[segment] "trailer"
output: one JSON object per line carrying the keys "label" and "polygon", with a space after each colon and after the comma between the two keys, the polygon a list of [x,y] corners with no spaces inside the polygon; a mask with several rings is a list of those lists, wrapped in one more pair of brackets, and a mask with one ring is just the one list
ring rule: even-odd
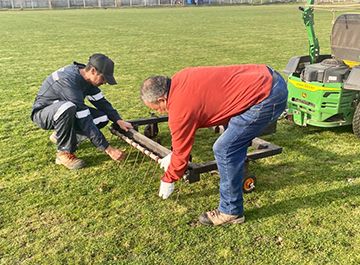
{"label": "trailer", "polygon": [[[171,151],[157,142],[151,139],[157,136],[159,131],[158,124],[169,120],[167,116],[157,116],[152,113],[152,117],[134,120],[128,120],[127,122],[131,123],[134,128],[129,130],[126,132],[120,129],[118,125],[114,123],[109,128],[110,132],[143,154],[157,163],[160,163],[159,160],[169,154]],[[244,166],[244,176],[242,182],[242,188],[244,193],[250,193],[255,189],[257,181],[256,176],[248,172],[248,167],[249,163],[260,159],[280,154],[282,152],[282,148],[276,145],[270,143],[259,138],[256,138],[252,141],[251,146],[254,150],[247,153],[247,157]],[[184,177],[184,180],[188,183],[194,183],[200,180],[200,174],[216,171],[217,167],[216,160],[199,164],[195,164],[189,161]],[[274,133],[276,130],[277,123],[275,122],[263,131],[262,135]],[[214,131],[214,133],[221,133],[226,129],[222,126],[208,128]],[[145,126],[144,134],[139,133],[139,126]]]}

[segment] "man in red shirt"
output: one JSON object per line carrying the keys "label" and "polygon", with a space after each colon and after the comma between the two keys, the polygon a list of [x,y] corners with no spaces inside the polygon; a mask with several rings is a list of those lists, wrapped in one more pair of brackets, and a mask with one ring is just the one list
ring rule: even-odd
{"label": "man in red shirt", "polygon": [[161,113],[168,113],[169,118],[168,122],[172,137],[172,154],[162,160],[162,166],[166,169],[161,181],[159,196],[166,200],[174,190],[174,182],[180,179],[186,170],[196,131],[200,128],[221,125],[227,125],[227,129],[215,142],[213,149],[220,175],[220,204],[216,210],[207,212],[200,215],[199,220],[203,225],[224,225],[244,222],[242,188],[243,167],[249,144],[256,137],[272,122],[276,120],[285,109],[287,100],[287,90],[285,81],[280,74],[265,65],[232,65],[234,66],[211,67],[200,67],[186,68],[174,75],[171,79],[165,76],[156,76],[146,79],[141,88],[141,99],[146,106]]}

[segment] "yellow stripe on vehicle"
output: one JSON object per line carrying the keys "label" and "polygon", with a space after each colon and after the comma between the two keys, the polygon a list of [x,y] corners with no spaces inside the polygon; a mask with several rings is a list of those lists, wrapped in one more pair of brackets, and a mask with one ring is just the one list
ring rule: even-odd
{"label": "yellow stripe on vehicle", "polygon": [[350,61],[344,60],[343,60],[348,66],[352,68],[357,65],[359,65],[359,62]]}
{"label": "yellow stripe on vehicle", "polygon": [[294,86],[298,88],[303,89],[314,92],[317,91],[323,90],[330,91],[341,91],[341,89],[339,88],[334,88],[318,86],[311,84],[306,83],[297,81],[290,79],[289,78],[289,82],[293,84]]}

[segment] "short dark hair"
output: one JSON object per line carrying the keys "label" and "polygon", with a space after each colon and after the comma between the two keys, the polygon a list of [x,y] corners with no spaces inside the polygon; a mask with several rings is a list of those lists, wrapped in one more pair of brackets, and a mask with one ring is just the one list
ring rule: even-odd
{"label": "short dark hair", "polygon": [[84,68],[86,72],[91,71],[89,70],[93,67],[96,69],[97,73],[97,74],[101,74],[101,73],[97,68],[90,64],[90,62],[88,62],[85,68]]}
{"label": "short dark hair", "polygon": [[169,78],[166,76],[154,76],[147,78],[142,84],[140,88],[140,97],[142,101],[143,102],[154,103],[158,104],[157,99],[162,96],[166,94],[167,90],[167,85]]}

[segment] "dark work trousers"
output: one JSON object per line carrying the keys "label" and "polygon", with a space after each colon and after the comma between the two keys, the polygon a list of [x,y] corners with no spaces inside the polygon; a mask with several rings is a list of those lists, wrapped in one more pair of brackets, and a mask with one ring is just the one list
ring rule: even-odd
{"label": "dark work trousers", "polygon": [[[74,103],[67,101],[59,101],[42,109],[35,112],[33,116],[33,122],[39,127],[46,130],[55,130],[57,138],[57,151],[63,151],[69,153],[74,153],[77,149],[77,144],[81,142],[87,138],[86,133],[81,130],[78,124],[77,118],[75,117],[76,113],[76,106]],[[100,129],[104,127],[109,122],[107,115],[103,112],[97,109],[89,107],[90,113],[96,126]]]}

